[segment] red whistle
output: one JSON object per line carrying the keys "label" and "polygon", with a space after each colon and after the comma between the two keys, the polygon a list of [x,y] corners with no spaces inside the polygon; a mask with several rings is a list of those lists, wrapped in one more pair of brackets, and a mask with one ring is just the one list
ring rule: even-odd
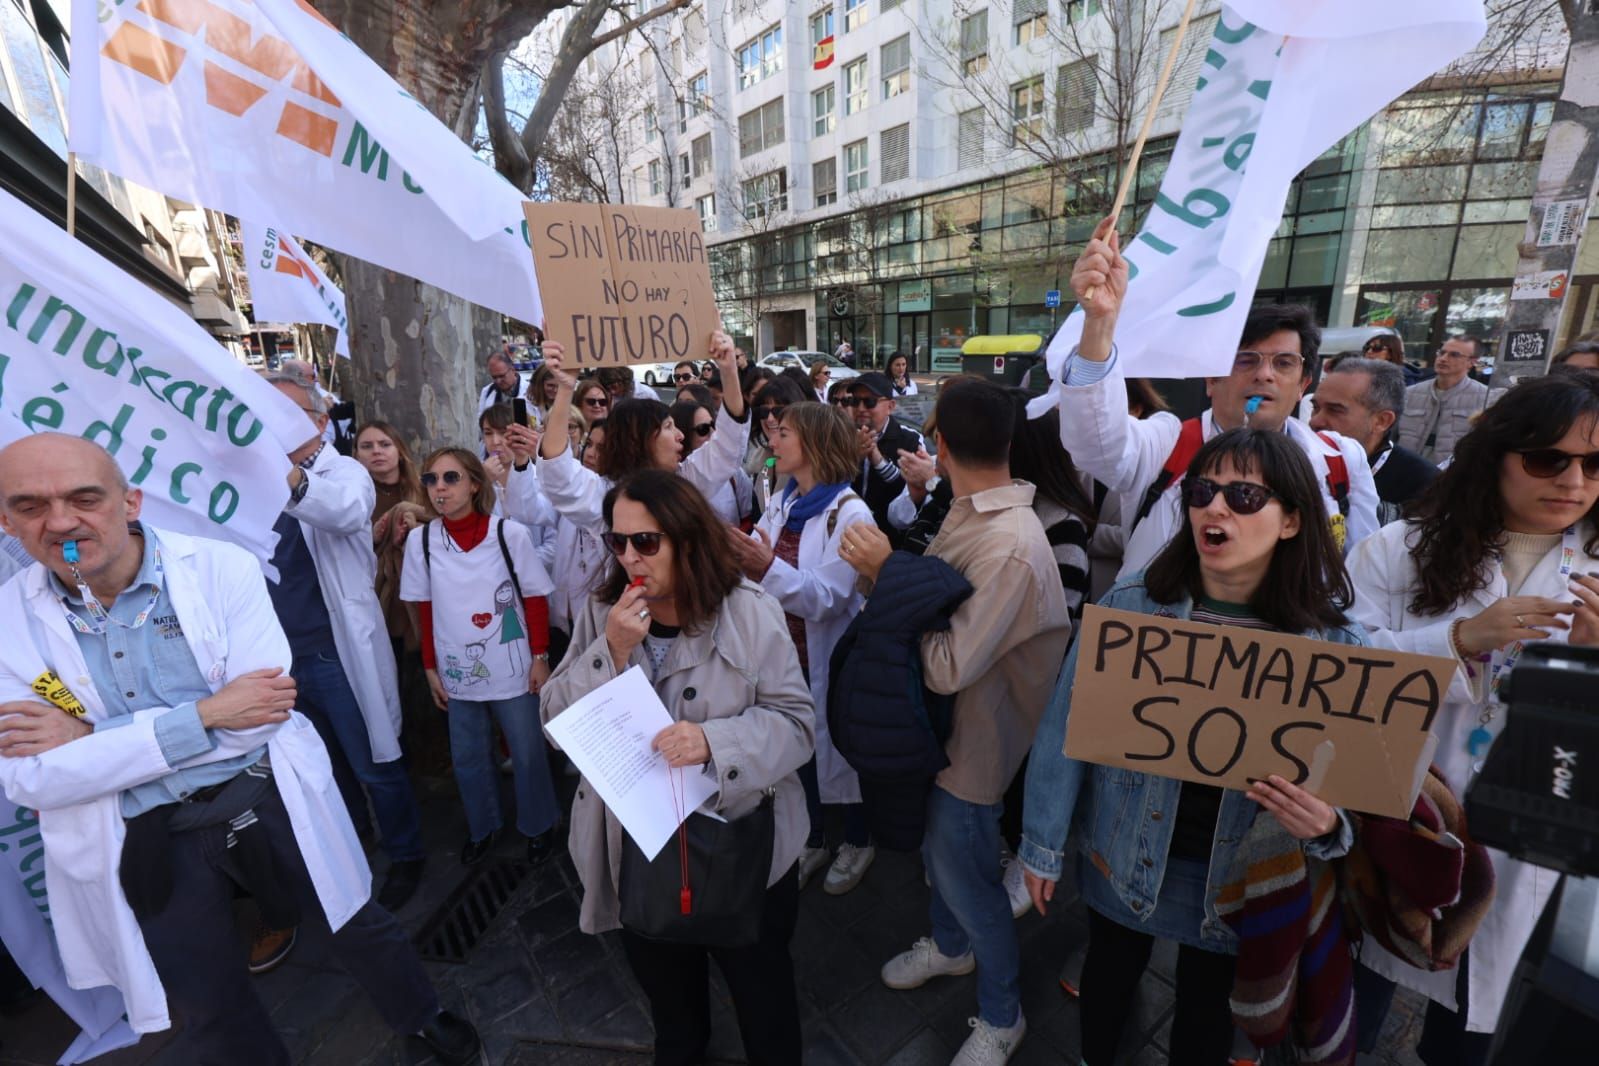
{"label": "red whistle", "polygon": [[645,583],[645,577],[641,576],[637,576],[629,583],[629,588],[641,588]]}
{"label": "red whistle", "polygon": [[683,887],[680,892],[680,911],[684,916],[692,914],[692,899],[691,890],[687,887]]}

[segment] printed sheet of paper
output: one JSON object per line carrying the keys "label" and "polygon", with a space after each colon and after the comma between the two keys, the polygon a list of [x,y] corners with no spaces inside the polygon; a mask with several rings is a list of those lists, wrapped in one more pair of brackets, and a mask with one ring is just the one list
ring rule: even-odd
{"label": "printed sheet of paper", "polygon": [[[693,766],[672,772],[663,756],[650,747],[654,737],[674,722],[639,667],[634,667],[569,706],[546,726],[547,733],[574,762],[646,857],[652,860],[680,825],[681,819],[718,792],[716,780]],[[685,795],[673,796],[674,783]]]}

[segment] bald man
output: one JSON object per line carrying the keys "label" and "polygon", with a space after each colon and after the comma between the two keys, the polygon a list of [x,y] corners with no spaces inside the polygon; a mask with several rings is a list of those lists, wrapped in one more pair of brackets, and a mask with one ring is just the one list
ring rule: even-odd
{"label": "bald man", "polygon": [[[113,984],[124,996],[130,1025],[141,1034],[170,1028],[172,1003],[185,1020],[181,1058],[197,1062],[287,1064],[290,1057],[252,986],[232,908],[235,885],[250,891],[279,928],[298,923],[326,934],[335,958],[365,989],[394,1030],[419,1037],[442,1062],[476,1062],[479,1039],[469,1023],[439,1009],[437,996],[402,930],[389,913],[370,901],[370,873],[314,727],[296,712],[288,643],[275,618],[257,560],[237,546],[156,529],[139,522],[142,500],[104,449],[78,438],[41,433],[0,450],[0,528],[20,540],[35,564],[0,588],[0,616],[14,621],[0,647],[0,787],[13,803],[38,810],[53,923],[68,978],[76,988]],[[42,679],[49,703],[33,691]]]}

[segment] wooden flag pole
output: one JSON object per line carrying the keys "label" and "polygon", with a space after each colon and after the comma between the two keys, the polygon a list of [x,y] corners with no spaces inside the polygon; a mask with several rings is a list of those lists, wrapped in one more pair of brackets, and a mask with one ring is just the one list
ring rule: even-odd
{"label": "wooden flag pole", "polygon": [[76,152],[68,151],[68,169],[66,199],[66,227],[69,237],[75,237],[75,223],[77,184]]}
{"label": "wooden flag pole", "polygon": [[[1146,142],[1181,51],[1197,0],[1188,0],[1176,29],[1173,43],[1163,65],[1144,119],[1121,178],[1118,189],[1110,214],[1114,226],[1124,206]],[[1096,290],[1091,286],[1083,296],[1084,302],[1092,298]]]}

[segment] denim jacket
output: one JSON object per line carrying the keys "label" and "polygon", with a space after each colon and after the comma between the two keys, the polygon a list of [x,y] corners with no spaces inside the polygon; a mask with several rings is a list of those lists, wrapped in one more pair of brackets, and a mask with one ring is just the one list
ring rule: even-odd
{"label": "denim jacket", "polygon": [[[1057,881],[1062,877],[1063,853],[1069,829],[1075,824],[1079,851],[1107,881],[1123,905],[1146,920],[1153,912],[1164,879],[1182,781],[1070,759],[1063,752],[1080,640],[1069,653],[1034,739],[1026,776],[1022,843],[1017,855],[1027,869],[1042,879]],[[1233,942],[1232,930],[1215,914],[1214,897],[1231,870],[1235,850],[1260,809],[1242,791],[1224,790],[1209,864],[1201,936],[1209,941]],[[1119,581],[1100,601],[1103,606],[1177,619],[1189,619],[1193,604],[1185,599],[1167,606],[1151,599],[1140,572]],[[1322,839],[1304,842],[1307,855],[1330,860],[1346,853],[1353,841],[1352,825],[1341,810],[1339,827]],[[1366,645],[1365,630],[1352,621],[1345,626],[1303,635],[1335,643]]]}

